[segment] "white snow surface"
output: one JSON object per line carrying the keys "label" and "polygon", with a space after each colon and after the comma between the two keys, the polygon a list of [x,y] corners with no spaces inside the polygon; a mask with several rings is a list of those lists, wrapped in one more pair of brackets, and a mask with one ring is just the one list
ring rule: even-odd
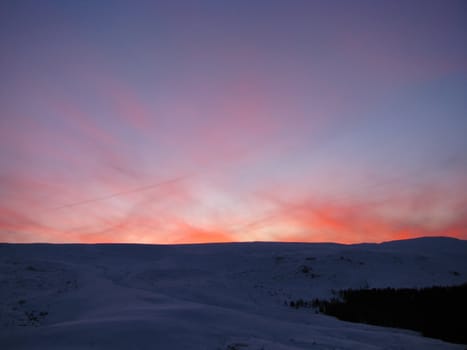
{"label": "white snow surface", "polygon": [[0,244],[0,349],[139,349],[262,350],[335,349],[463,349],[463,346],[423,337],[414,331],[396,329],[345,322],[320,314],[309,308],[293,309],[285,303],[297,299],[311,300],[316,297],[332,297],[332,290],[367,287],[422,287],[436,285],[457,285],[467,281],[467,241],[445,238],[421,238],[412,240],[373,244],[352,245],[293,243],[244,243],[185,245],[145,245],[111,244],[96,245]]}

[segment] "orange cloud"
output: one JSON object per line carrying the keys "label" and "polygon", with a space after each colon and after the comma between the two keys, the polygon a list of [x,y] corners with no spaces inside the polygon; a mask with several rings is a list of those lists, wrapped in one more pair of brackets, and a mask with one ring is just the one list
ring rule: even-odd
{"label": "orange cloud", "polygon": [[266,232],[277,227],[284,228],[283,232],[274,235],[274,239],[288,241],[329,241],[347,243],[353,243],[366,241],[375,242],[422,236],[449,236],[467,239],[467,199],[460,197],[456,198],[455,194],[443,188],[429,187],[407,194],[401,191],[396,194],[389,192],[385,199],[372,200],[370,196],[358,199],[343,199],[311,198],[299,201],[283,201],[275,195],[263,196],[270,199],[277,209],[264,217],[243,226],[242,229],[252,232]]}
{"label": "orange cloud", "polygon": [[176,225],[175,223],[176,228],[173,232],[169,233],[174,239],[168,241],[171,243],[193,243],[232,242],[236,241],[235,236],[227,232],[221,230],[211,229],[204,229],[193,225],[186,222],[182,220],[177,220]]}

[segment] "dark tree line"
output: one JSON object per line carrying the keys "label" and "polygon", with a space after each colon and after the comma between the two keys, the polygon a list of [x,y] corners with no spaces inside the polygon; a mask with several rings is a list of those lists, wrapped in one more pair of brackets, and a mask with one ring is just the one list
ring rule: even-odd
{"label": "dark tree line", "polygon": [[313,305],[321,312],[346,321],[365,323],[390,327],[403,328],[419,331],[425,336],[436,338],[455,343],[467,344],[467,283],[459,286],[445,287],[434,287],[418,289],[403,288],[399,289],[390,288],[380,289],[343,290],[339,292],[339,298],[334,298],[330,300],[314,300]]}

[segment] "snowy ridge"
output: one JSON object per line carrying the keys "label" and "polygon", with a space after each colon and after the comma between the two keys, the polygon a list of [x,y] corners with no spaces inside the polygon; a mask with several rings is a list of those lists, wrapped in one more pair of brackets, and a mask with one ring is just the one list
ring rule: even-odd
{"label": "snowy ridge", "polygon": [[209,349],[217,350],[286,349],[461,349],[465,347],[419,336],[416,332],[343,322],[327,316],[316,314],[310,309],[294,309],[284,305],[291,300],[332,296],[332,290],[347,288],[378,287],[420,287],[436,285],[455,285],[467,282],[467,242],[450,238],[421,238],[377,244],[342,245],[329,243],[317,244],[295,243],[244,243],[164,246],[148,245],[107,244],[101,245],[0,244],[0,348],[5,349]]}

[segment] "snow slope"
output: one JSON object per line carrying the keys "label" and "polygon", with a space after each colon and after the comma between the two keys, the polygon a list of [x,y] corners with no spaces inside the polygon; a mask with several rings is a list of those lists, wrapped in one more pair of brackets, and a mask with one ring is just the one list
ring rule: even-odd
{"label": "snow slope", "polygon": [[0,349],[210,349],[214,350],[381,349],[462,349],[466,347],[419,336],[416,332],[343,322],[324,315],[317,314],[311,309],[294,309],[284,305],[291,300],[332,296],[332,289],[368,287],[414,287],[461,284],[467,281],[467,242],[448,238],[423,238],[413,240],[361,245],[282,243],[245,243],[194,245],[98,245],[0,244]]}

